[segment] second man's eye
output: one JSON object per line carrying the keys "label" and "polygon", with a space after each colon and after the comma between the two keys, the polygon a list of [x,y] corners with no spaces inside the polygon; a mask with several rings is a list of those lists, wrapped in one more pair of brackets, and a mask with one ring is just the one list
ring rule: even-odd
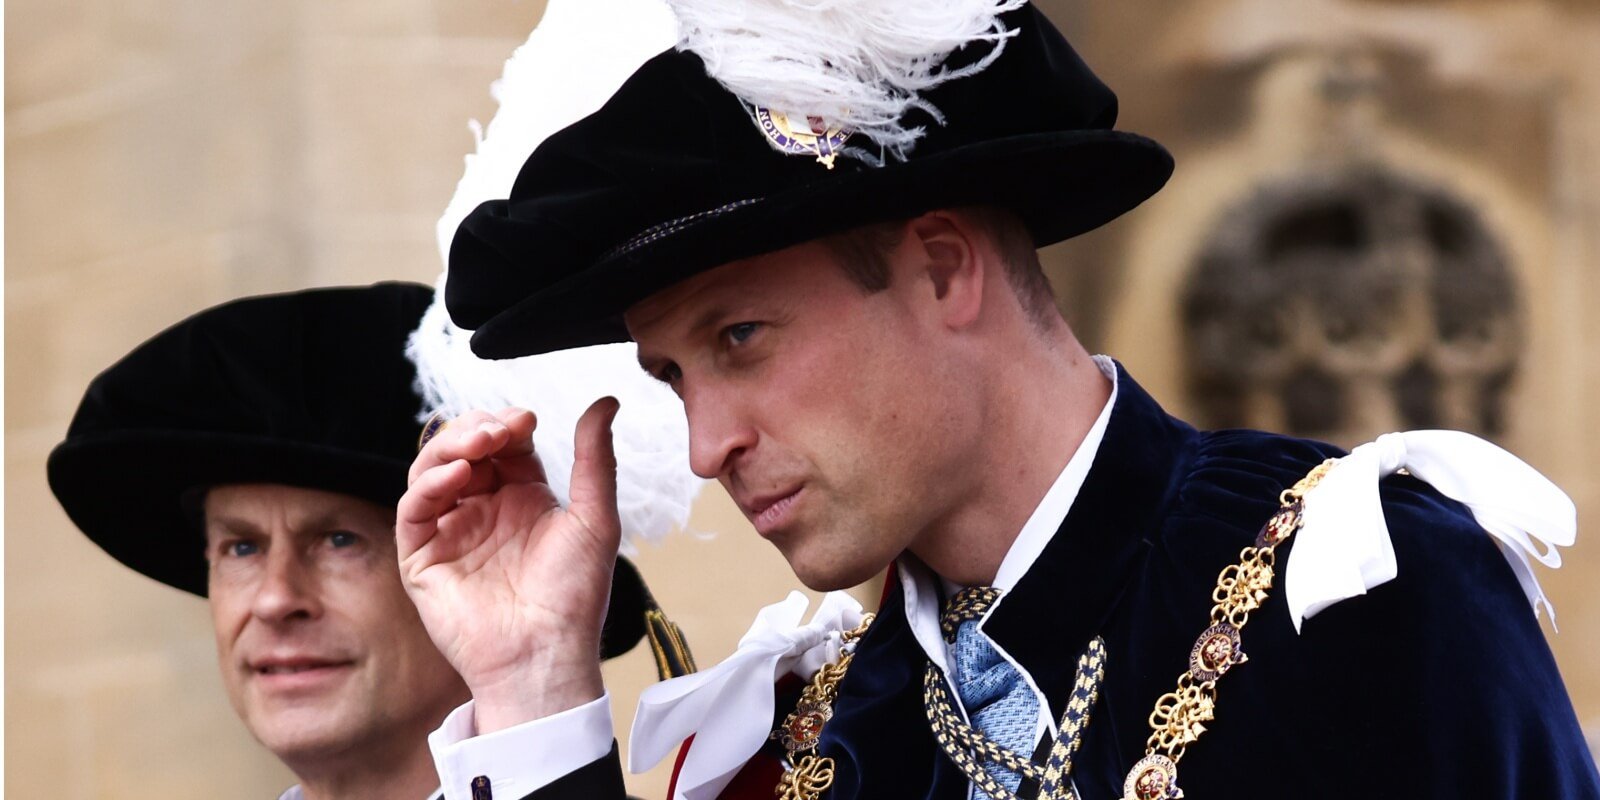
{"label": "second man's eye", "polygon": [[260,551],[260,547],[256,542],[245,540],[239,540],[227,544],[224,549],[226,554],[231,557],[246,557],[254,555]]}
{"label": "second man's eye", "polygon": [[742,344],[749,340],[760,327],[760,323],[750,322],[742,322],[727,327],[724,332],[729,343],[737,345]]}
{"label": "second man's eye", "polygon": [[328,535],[330,544],[336,548],[342,548],[352,546],[358,542],[358,535],[347,531],[335,531]]}

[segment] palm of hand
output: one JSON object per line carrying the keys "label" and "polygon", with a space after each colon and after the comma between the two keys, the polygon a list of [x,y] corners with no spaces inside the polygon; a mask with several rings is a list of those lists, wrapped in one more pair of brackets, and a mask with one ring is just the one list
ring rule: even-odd
{"label": "palm of hand", "polygon": [[593,651],[598,652],[598,620],[583,617],[606,606],[615,551],[606,552],[598,534],[569,510],[560,508],[548,487],[542,484],[512,484],[490,494],[469,497],[441,520],[440,534],[402,563],[402,571],[419,591],[412,592],[425,624],[456,671],[492,681],[528,657],[522,648],[507,648],[508,643],[520,641],[543,644],[572,639],[575,633],[594,631],[578,640],[593,638]]}
{"label": "palm of hand", "polygon": [[455,442],[430,443],[420,458],[411,487],[399,508],[400,568],[407,588],[433,641],[471,688],[525,680],[528,670],[562,661],[598,662],[599,642],[621,530],[615,507],[615,466],[609,444],[609,414],[585,414],[569,508],[559,506],[528,443],[533,420],[512,420],[510,435],[488,438],[470,432],[457,435]]}

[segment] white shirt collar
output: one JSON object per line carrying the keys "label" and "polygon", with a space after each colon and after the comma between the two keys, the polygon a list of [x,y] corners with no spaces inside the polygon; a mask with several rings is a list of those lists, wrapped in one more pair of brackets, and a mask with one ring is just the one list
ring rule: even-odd
{"label": "white shirt collar", "polygon": [[[1110,396],[1081,443],[1025,524],[1002,561],[993,584],[1003,593],[989,614],[1004,601],[1006,594],[1032,566],[1065,519],[1080,490],[1097,453],[1118,395],[1116,364],[1109,356],[1095,355],[1093,361],[1112,383]],[[908,623],[914,637],[931,660],[948,675],[947,650],[940,629],[940,578],[914,558],[904,557],[897,562]]]}

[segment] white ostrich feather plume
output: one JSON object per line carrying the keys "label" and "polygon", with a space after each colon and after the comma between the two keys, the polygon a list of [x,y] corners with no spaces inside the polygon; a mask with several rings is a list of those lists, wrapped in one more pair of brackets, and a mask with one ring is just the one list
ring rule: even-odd
{"label": "white ostrich feather plume", "polygon": [[[448,271],[439,275],[435,298],[410,340],[407,352],[418,368],[418,388],[428,408],[454,417],[473,409],[495,411],[508,406],[528,408],[539,416],[534,442],[554,491],[564,504],[568,500],[576,420],[593,401],[609,394],[622,403],[613,428],[618,465],[618,502],[627,553],[640,541],[657,539],[686,524],[691,503],[703,484],[688,468],[688,430],[680,400],[638,367],[633,344],[606,345],[509,360],[478,359],[469,348],[470,333],[451,323],[443,299]],[[438,226],[439,250],[447,265],[449,245],[462,218],[484,200],[506,198],[524,162],[544,138],[597,109],[642,62],[673,45],[676,23],[662,0],[551,0],[538,27],[505,65],[502,77],[490,89],[501,106],[485,131],[476,136],[476,153],[466,156],[466,170]]]}
{"label": "white ostrich feather plume", "polygon": [[[942,115],[919,95],[926,89],[982,71],[999,55],[1010,35],[998,16],[1023,6],[1026,0],[669,0],[681,26],[679,48],[693,51],[705,61],[709,74],[747,103],[800,117],[813,116],[867,137],[890,157],[903,160],[923,133],[922,127],[905,127],[901,118],[913,108],[921,108],[942,124]],[[990,41],[994,45],[982,59],[959,69],[944,69],[945,58],[962,45]],[[881,164],[882,157],[856,153]]]}
{"label": "white ostrich feather plume", "polygon": [[440,254],[447,261],[450,244],[462,219],[482,202],[507,197],[520,170],[537,145],[552,134],[597,110],[645,60],[675,45],[677,24],[664,0],[549,0],[543,18],[524,44],[506,61],[501,78],[492,84],[489,92],[501,105],[485,131],[475,120],[469,124],[475,136],[476,152],[465,157],[466,169],[437,227]]}

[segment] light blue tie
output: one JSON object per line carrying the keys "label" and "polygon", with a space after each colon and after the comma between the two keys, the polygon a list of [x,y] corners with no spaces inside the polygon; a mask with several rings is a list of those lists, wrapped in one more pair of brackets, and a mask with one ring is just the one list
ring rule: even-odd
{"label": "light blue tie", "polygon": [[[957,693],[972,725],[995,743],[1005,747],[1025,760],[1032,756],[1039,711],[1037,697],[1015,668],[1000,656],[984,634],[978,630],[978,617],[961,619],[956,631],[953,646],[955,681]],[[994,762],[985,762],[984,769],[999,783],[1014,793],[1020,785],[1021,776]],[[989,800],[989,796],[979,789],[974,795],[981,800]],[[952,610],[961,604],[959,594],[952,601]]]}

